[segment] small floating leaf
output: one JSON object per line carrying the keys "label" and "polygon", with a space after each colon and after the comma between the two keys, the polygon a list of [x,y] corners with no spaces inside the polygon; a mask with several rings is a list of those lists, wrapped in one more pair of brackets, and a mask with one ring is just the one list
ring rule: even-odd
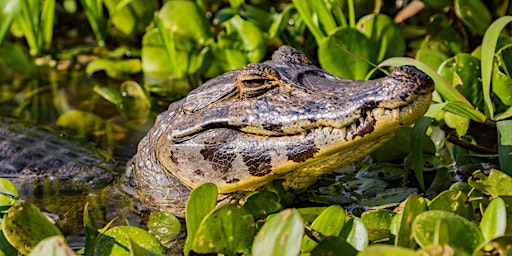
{"label": "small floating leaf", "polygon": [[161,241],[168,241],[176,238],[179,233],[180,233],[181,229],[181,224],[178,218],[172,214],[168,212],[151,212],[147,225],[148,231],[153,234]]}
{"label": "small floating leaf", "polygon": [[254,255],[278,256],[285,255],[298,255],[300,251],[300,247],[304,232],[303,220],[296,209],[285,209],[268,220],[259,231],[253,244],[252,253]]}
{"label": "small floating leaf", "polygon": [[125,255],[130,256],[130,240],[135,241],[140,246],[150,251],[165,254],[166,250],[164,246],[159,241],[157,238],[148,232],[140,228],[132,226],[117,226],[108,230],[99,237],[97,244],[94,250],[94,255],[113,255],[120,256]]}
{"label": "small floating leaf", "polygon": [[385,209],[380,209],[378,210],[373,210],[365,212],[361,215],[361,219],[366,227],[368,232],[368,239],[371,241],[376,241],[385,239],[389,237],[390,233],[390,226],[394,215],[393,211]]}
{"label": "small floating leaf", "polygon": [[281,204],[279,196],[275,193],[270,191],[257,191],[247,197],[243,206],[246,209],[253,215],[256,220],[264,218],[270,214],[277,212],[283,209]]}
{"label": "small floating leaf", "polygon": [[469,220],[473,219],[474,215],[473,208],[466,193],[459,190],[446,190],[441,193],[431,200],[428,206],[429,210],[441,210],[455,213]]}

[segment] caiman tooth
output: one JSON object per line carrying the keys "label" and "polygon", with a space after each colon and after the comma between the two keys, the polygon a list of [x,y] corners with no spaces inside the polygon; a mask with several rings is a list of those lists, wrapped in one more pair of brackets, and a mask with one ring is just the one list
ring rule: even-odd
{"label": "caiman tooth", "polygon": [[357,128],[357,125],[354,123],[352,123],[351,126],[352,131],[355,132]]}
{"label": "caiman tooth", "polygon": [[347,135],[347,128],[345,127],[343,127],[339,129],[341,137],[345,139],[346,139]]}
{"label": "caiman tooth", "polygon": [[383,115],[385,114],[385,108],[379,108],[380,110],[380,114]]}
{"label": "caiman tooth", "polygon": [[364,119],[365,118],[361,117],[359,119],[360,124],[363,124],[364,123]]}
{"label": "caiman tooth", "polygon": [[400,110],[399,108],[395,108],[392,110],[393,118],[395,119],[399,119],[400,114]]}

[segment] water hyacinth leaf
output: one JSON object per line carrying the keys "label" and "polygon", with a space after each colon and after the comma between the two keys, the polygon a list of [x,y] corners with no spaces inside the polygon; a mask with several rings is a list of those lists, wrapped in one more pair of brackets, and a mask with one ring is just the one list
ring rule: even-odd
{"label": "water hyacinth leaf", "polygon": [[427,211],[427,204],[425,198],[422,197],[416,194],[412,194],[405,202],[405,205],[402,212],[399,216],[397,220],[398,224],[396,231],[396,236],[394,242],[395,246],[401,246],[411,248],[416,248],[416,243],[413,236],[413,230],[412,228],[413,222],[418,215],[426,211]]}
{"label": "water hyacinth leaf", "polygon": [[305,207],[303,208],[299,208],[298,211],[300,215],[307,224],[311,223],[328,207]]}
{"label": "water hyacinth leaf", "polygon": [[399,203],[403,201],[412,194],[417,193],[418,189],[417,188],[399,187],[388,189],[378,194],[374,197],[368,198],[363,198],[358,204],[363,207],[368,207],[373,209],[389,207],[398,205]]}
{"label": "water hyacinth leaf", "polygon": [[480,191],[493,197],[504,196],[512,196],[512,177],[500,171],[492,168],[487,176],[480,170],[473,173],[468,182],[472,187]]}
{"label": "water hyacinth leaf", "polygon": [[3,207],[7,207],[13,205],[16,201],[20,199],[19,196],[19,192],[16,186],[9,180],[5,178],[0,178],[0,210],[2,206]]}
{"label": "water hyacinth leaf", "polygon": [[483,108],[482,87],[480,77],[481,73],[480,66],[480,61],[478,58],[467,53],[460,53],[444,61],[439,68],[439,73],[450,82],[455,88],[461,92],[463,96],[471,102],[474,107]]}
{"label": "water hyacinth leaf", "polygon": [[363,178],[369,178],[387,180],[394,180],[402,178],[404,174],[403,168],[399,168],[395,165],[391,163],[383,162],[372,164],[364,166],[357,172],[356,177],[360,179]]}
{"label": "water hyacinth leaf", "polygon": [[137,242],[130,238],[128,241],[129,251],[131,252],[130,256],[136,256],[140,255],[149,256],[164,256],[168,254],[165,254],[160,252],[156,252],[145,248],[145,247],[139,245]]}
{"label": "water hyacinth leaf", "polygon": [[502,103],[508,106],[512,106],[512,78],[509,76],[500,71],[499,67],[495,63],[494,66],[492,78],[492,89],[495,96],[499,98]]}
{"label": "water hyacinth leaf", "polygon": [[95,59],[88,64],[86,69],[86,73],[90,75],[96,72],[100,71],[104,71],[109,77],[122,80],[126,79],[128,76],[136,74],[142,71],[142,65],[140,60],[138,59],[115,60],[111,59]]}
{"label": "water hyacinth leaf", "polygon": [[113,88],[107,87],[94,86],[94,91],[108,101],[119,107],[122,105],[123,99],[122,95],[120,91]]}
{"label": "water hyacinth leaf", "polygon": [[178,218],[172,214],[168,212],[151,212],[149,219],[147,222],[147,227],[149,232],[162,242],[162,243],[176,238],[181,230],[181,224]]}
{"label": "water hyacinth leaf", "polygon": [[492,20],[491,14],[483,2],[479,0],[455,0],[454,3],[455,7],[455,11],[457,15],[465,25],[469,27],[472,31],[479,35],[483,35],[488,27]]}
{"label": "water hyacinth leaf", "polygon": [[197,253],[221,253],[225,255],[235,255],[238,253],[248,252],[256,231],[254,219],[252,215],[245,209],[238,205],[228,204],[220,207],[212,212],[202,221],[195,234],[192,246],[192,250]]}
{"label": "water hyacinth leaf", "polygon": [[46,255],[59,256],[73,256],[77,255],[69,246],[66,241],[64,237],[60,236],[53,236],[44,239],[36,245],[32,251],[28,256]]}
{"label": "water hyacinth leaf", "polygon": [[5,215],[2,224],[2,230],[5,237],[9,242],[12,245],[23,254],[29,254],[39,242],[46,238],[54,236],[63,236],[57,226],[50,222],[46,216],[45,217],[36,206],[29,202],[19,202],[12,206],[8,211],[7,215]]}
{"label": "water hyacinth leaf", "polygon": [[254,241],[252,248],[252,254],[255,255],[281,256],[282,255],[298,255],[300,251],[301,242],[304,235],[304,230],[303,221],[299,213],[296,209],[285,209],[266,222],[259,231]]}
{"label": "water hyacinth leaf", "polygon": [[[436,245],[436,242],[447,243],[449,246],[463,250],[467,254],[471,255],[476,248],[484,241],[481,231],[472,223],[466,219],[456,214],[450,212],[435,210],[420,213],[413,221],[412,229],[416,242],[423,248],[433,245]],[[442,222],[442,232],[449,237],[435,241],[439,234],[435,233],[439,231],[440,225],[436,223],[440,221]],[[465,238],[461,240],[461,234]]]}
{"label": "water hyacinth leaf", "polygon": [[186,226],[188,234],[184,247],[184,251],[185,255],[188,255],[192,247],[193,240],[198,228],[205,217],[216,207],[217,201],[218,190],[215,184],[211,183],[205,183],[192,191],[186,204]]}
{"label": "water hyacinth leaf", "polygon": [[372,69],[372,66],[367,62],[374,63],[377,57],[377,48],[375,43],[355,28],[344,27],[336,30],[326,38],[323,39],[318,46],[318,58],[321,65],[324,69],[338,76],[350,79],[356,79],[361,80],[365,78],[367,73]]}
{"label": "water hyacinth leaf", "polygon": [[[319,233],[324,236],[338,236],[344,225],[345,221],[345,209],[338,205],[332,205],[324,210],[315,220],[311,225],[311,228]],[[318,244],[307,236],[305,236],[302,241],[301,250],[303,252],[309,252]]]}
{"label": "water hyacinth leaf", "polygon": [[345,240],[357,250],[362,251],[367,247],[369,243],[368,232],[366,227],[363,222],[360,218],[355,217],[348,220],[345,224],[339,236],[347,239]]}
{"label": "water hyacinth leaf", "polygon": [[510,176],[512,175],[512,128],[511,130],[512,124],[512,120],[501,120],[497,122],[498,138],[498,154],[501,170]]}
{"label": "water hyacinth leaf", "polygon": [[132,0],[128,1],[118,0],[105,0],[103,2],[108,10],[109,14],[109,20],[112,24],[115,27],[123,33],[127,35],[138,34],[142,34],[147,26],[151,21],[156,10],[155,3],[151,1],[139,0]]}
{"label": "water hyacinth leaf", "polygon": [[446,55],[441,52],[423,48],[418,50],[416,54],[415,59],[426,64],[430,67],[435,70],[437,70],[442,63],[448,58]]}
{"label": "water hyacinth leaf", "polygon": [[480,230],[481,230],[485,240],[489,241],[504,235],[507,228],[507,213],[505,201],[499,197],[492,200],[486,208],[480,222]]}
{"label": "water hyacinth leaf", "polygon": [[472,205],[467,194],[460,190],[447,190],[442,192],[433,199],[432,199],[428,205],[429,210],[441,210],[455,213],[469,220],[475,219],[474,213]]}
{"label": "water hyacinth leaf", "polygon": [[449,128],[455,129],[456,132],[458,136],[462,136],[466,135],[468,128],[469,130],[470,121],[469,119],[463,116],[459,115],[446,111],[444,114],[444,120],[446,124]]}
{"label": "water hyacinth leaf", "polygon": [[415,256],[417,255],[416,251],[413,250],[408,248],[399,247],[391,246],[393,245],[375,244],[377,245],[372,245],[368,247],[364,250],[358,253],[359,256]]}
{"label": "water hyacinth leaf", "polygon": [[394,215],[393,211],[386,209],[380,209],[378,210],[372,210],[365,212],[361,215],[361,219],[367,229],[368,235],[368,240],[374,242],[372,241],[376,241],[383,240],[389,238],[390,234],[390,228],[392,220]]}
{"label": "water hyacinth leaf", "polygon": [[253,215],[256,220],[264,218],[270,214],[277,212],[283,209],[281,204],[279,196],[275,193],[270,191],[257,191],[247,197],[243,206],[247,210]]}
{"label": "water hyacinth leaf", "polygon": [[340,253],[345,256],[353,256],[357,255],[358,251],[349,243],[342,237],[329,236],[321,240],[315,248],[311,251],[310,256],[315,256],[340,255]]}
{"label": "water hyacinth leaf", "polygon": [[72,131],[76,131],[78,135],[79,134],[84,135],[90,132],[99,130],[104,127],[104,122],[102,118],[90,112],[83,111],[79,110],[70,110],[60,115],[56,122],[57,125],[64,128]]}
{"label": "water hyacinth leaf", "polygon": [[369,14],[359,19],[356,28],[377,44],[379,51],[376,60],[379,62],[387,58],[399,56],[403,56],[405,52],[405,40],[400,30],[394,21],[388,16],[384,14]]}
{"label": "water hyacinth leaf", "polygon": [[165,248],[155,236],[140,228],[132,226],[116,226],[106,231],[100,236],[94,249],[94,255],[114,255],[118,256],[127,255],[127,256],[131,255],[130,249],[130,240],[135,241],[140,246],[148,250],[163,254],[167,251]]}

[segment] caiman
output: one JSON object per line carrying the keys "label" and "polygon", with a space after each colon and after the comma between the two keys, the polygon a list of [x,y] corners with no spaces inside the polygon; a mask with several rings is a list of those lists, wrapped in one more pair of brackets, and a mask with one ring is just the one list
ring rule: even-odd
{"label": "caiman", "polygon": [[250,64],[239,70],[232,71],[208,81],[193,91],[185,98],[170,105],[168,110],[159,115],[154,126],[140,142],[137,153],[127,169],[128,175],[133,175],[141,202],[152,210],[169,211],[179,216],[184,216],[185,204],[191,190],[207,182],[215,183],[219,190],[219,200],[234,198],[257,189],[273,180],[282,180],[283,187],[294,192],[302,191],[315,182],[318,177],[339,167],[358,160],[370,153],[388,140],[400,129],[412,124],[423,116],[430,104],[434,87],[433,82],[428,76],[412,66],[396,67],[389,76],[371,81],[356,81],[339,78],[315,66],[303,53],[289,46],[282,46],[273,55],[271,60],[257,64]]}
{"label": "caiman", "polygon": [[15,179],[37,179],[41,180],[47,178],[68,181],[62,183],[61,189],[78,189],[78,190],[104,187],[112,181],[117,174],[113,171],[116,165],[102,157],[96,152],[84,146],[77,142],[63,138],[55,132],[46,130],[40,127],[21,124],[14,119],[8,118],[0,118],[0,177]]}

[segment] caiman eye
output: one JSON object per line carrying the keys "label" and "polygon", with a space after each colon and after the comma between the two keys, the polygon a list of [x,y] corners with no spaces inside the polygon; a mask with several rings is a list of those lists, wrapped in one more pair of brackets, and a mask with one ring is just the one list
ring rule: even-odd
{"label": "caiman eye", "polygon": [[257,88],[263,86],[269,82],[267,79],[266,79],[260,78],[262,79],[255,79],[247,80],[243,81],[244,86],[248,87],[249,88]]}

